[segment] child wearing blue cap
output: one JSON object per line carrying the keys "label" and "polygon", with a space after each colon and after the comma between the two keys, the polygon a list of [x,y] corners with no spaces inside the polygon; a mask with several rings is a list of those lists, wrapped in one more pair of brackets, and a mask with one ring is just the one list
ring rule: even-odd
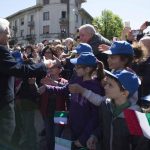
{"label": "child wearing blue cap", "polygon": [[[133,58],[134,52],[133,48],[132,47],[128,42],[124,41],[115,41],[108,50],[104,52],[107,53],[109,55],[108,58],[109,69],[111,69],[113,73],[120,71],[119,72],[126,70],[133,72],[131,73],[135,73],[131,70],[127,69],[127,67],[131,62]],[[92,92],[87,90],[87,96],[86,96],[93,104],[93,100],[95,105],[100,105],[101,101],[99,100],[100,95],[96,94],[95,94]],[[132,104],[136,104],[136,103],[138,100],[138,89],[131,97],[130,95],[130,99],[129,99]],[[140,80],[139,78],[139,82],[140,84]]]}
{"label": "child wearing blue cap", "polygon": [[[71,129],[71,140],[74,141],[74,145],[79,148],[81,147],[85,147],[88,139],[92,133],[98,126],[98,107],[89,102],[85,97],[78,93],[73,93],[72,95],[71,93],[71,98],[69,112],[69,125]],[[103,79],[104,75],[103,70],[103,66],[101,62],[97,62],[97,60],[95,56],[91,53],[82,53],[78,58],[74,58],[69,61],[75,65],[75,69],[77,76],[74,80],[70,81],[73,83],[76,83],[98,94],[104,95],[104,90],[101,85],[100,81]],[[50,93],[61,94],[69,94],[69,89],[68,85],[63,87],[53,86],[49,86],[45,85],[45,86],[40,87],[39,92],[41,94],[46,91]],[[101,76],[98,78],[93,78],[93,73],[97,71],[101,72]]]}
{"label": "child wearing blue cap", "polygon": [[[90,137],[87,142],[87,146],[89,149],[96,150],[96,144],[99,140],[101,147],[101,149],[106,150],[136,150],[134,149],[143,150],[148,150],[149,148],[148,141],[149,140],[142,136],[134,136],[130,134],[127,124],[125,121],[124,112],[124,110],[129,109],[133,110],[140,111],[140,107],[136,104],[132,105],[129,101],[129,97],[131,97],[134,93],[138,89],[139,85],[138,77],[134,74],[126,70],[119,71],[113,74],[105,69],[106,77],[106,84],[104,88],[105,90],[106,97],[101,96],[100,98],[101,102],[99,109],[99,126],[93,133]],[[70,89],[71,94],[72,93],[79,93],[86,97],[89,95],[86,95],[84,88],[78,85],[72,85]]]}
{"label": "child wearing blue cap", "polygon": [[76,48],[72,51],[72,55],[71,56],[61,60],[61,64],[64,66],[64,70],[62,75],[69,80],[71,79],[73,74],[74,74],[73,70],[74,66],[70,61],[71,58],[77,57],[81,54],[85,52],[89,53],[90,52],[92,53],[93,52],[92,48],[89,44],[85,43],[81,43],[79,44],[78,44]]}
{"label": "child wearing blue cap", "polygon": [[128,42],[124,41],[115,41],[111,46],[109,49],[109,50],[103,52],[103,53],[108,54],[108,58],[107,62],[108,60],[109,69],[114,70],[112,71],[127,69],[125,68],[129,67],[132,62],[134,54],[134,51],[132,47]]}

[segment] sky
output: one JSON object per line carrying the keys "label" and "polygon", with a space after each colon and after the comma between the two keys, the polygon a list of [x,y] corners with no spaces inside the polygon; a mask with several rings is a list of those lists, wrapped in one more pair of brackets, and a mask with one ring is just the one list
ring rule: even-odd
{"label": "sky", "polygon": [[[138,29],[142,23],[143,23],[148,20],[150,21],[150,0],[87,0],[87,2],[82,4],[82,6],[92,17],[100,16],[102,11],[106,9],[107,10],[111,10],[113,13],[119,15],[121,19],[122,17],[123,22],[130,21],[130,25],[132,29]],[[0,5],[1,9],[0,13],[0,17],[4,18],[22,9],[27,8],[36,4],[36,0],[0,0]],[[148,29],[149,29],[150,32],[150,26]]]}

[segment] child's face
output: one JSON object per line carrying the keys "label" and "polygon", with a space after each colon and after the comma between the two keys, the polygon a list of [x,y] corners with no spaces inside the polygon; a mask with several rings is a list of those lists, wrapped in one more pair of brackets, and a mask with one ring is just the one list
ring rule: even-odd
{"label": "child's face", "polygon": [[85,68],[83,66],[79,65],[75,65],[75,70],[77,74],[78,77],[80,77],[84,76],[85,72],[84,73]]}
{"label": "child's face", "polygon": [[56,48],[55,51],[56,51],[56,55],[59,57],[63,52],[64,51],[60,48]]}
{"label": "child's face", "polygon": [[119,55],[109,55],[107,60],[109,67],[109,69],[115,69],[116,70],[125,68],[124,62],[122,61]]}
{"label": "child's face", "polygon": [[46,60],[47,59],[52,59],[53,57],[53,56],[52,52],[48,49],[49,50],[46,50],[44,54]]}
{"label": "child's face", "polygon": [[112,78],[106,77],[106,85],[104,87],[106,96],[109,98],[114,99],[114,100],[117,99],[121,97],[124,91],[120,89],[120,88],[117,82],[113,79]]}

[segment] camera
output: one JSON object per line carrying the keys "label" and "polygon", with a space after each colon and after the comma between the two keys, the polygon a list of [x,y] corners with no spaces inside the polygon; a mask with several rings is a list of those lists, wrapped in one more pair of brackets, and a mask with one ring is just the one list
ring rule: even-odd
{"label": "camera", "polygon": [[143,34],[142,30],[131,30],[131,34],[136,37],[138,35],[139,35]]}
{"label": "camera", "polygon": [[150,22],[147,21],[146,24],[146,26],[150,26]]}

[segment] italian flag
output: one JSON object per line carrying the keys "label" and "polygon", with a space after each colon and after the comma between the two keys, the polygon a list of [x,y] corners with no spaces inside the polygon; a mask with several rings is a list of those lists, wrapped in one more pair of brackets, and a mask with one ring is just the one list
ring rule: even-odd
{"label": "italian flag", "polygon": [[125,109],[124,112],[125,119],[126,121],[131,134],[131,135],[144,136],[149,139],[150,139],[150,113],[143,113],[133,110],[129,109]]}
{"label": "italian flag", "polygon": [[67,119],[68,115],[68,112],[66,111],[56,111],[54,117],[54,123],[62,125],[66,125],[68,121],[68,117]]}

